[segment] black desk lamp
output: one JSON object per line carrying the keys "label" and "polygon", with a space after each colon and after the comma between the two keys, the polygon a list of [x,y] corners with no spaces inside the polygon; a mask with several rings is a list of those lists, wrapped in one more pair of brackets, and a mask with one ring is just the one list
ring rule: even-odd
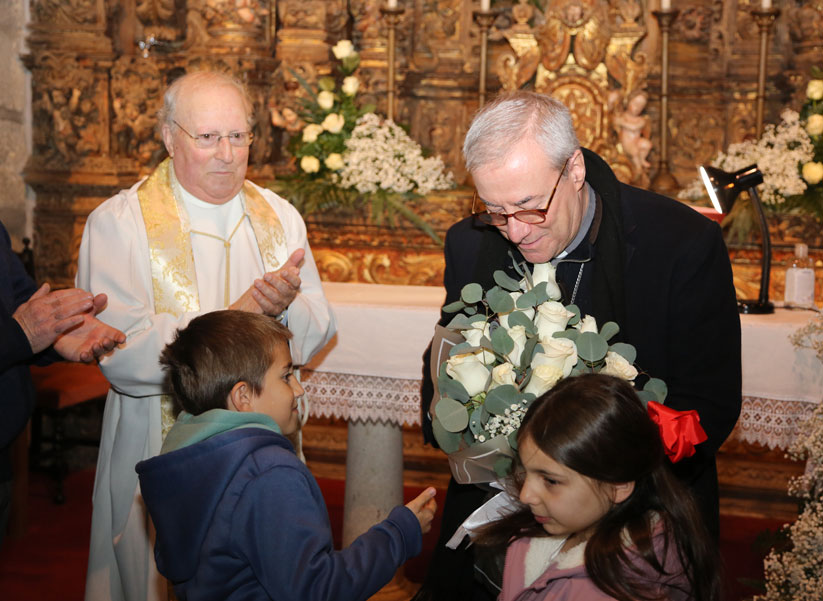
{"label": "black desk lamp", "polygon": [[710,198],[715,209],[722,214],[728,213],[741,190],[747,190],[760,221],[762,258],[761,263],[761,275],[759,296],[757,300],[746,300],[738,301],[739,312],[749,314],[766,314],[774,312],[774,306],[768,299],[769,282],[770,278],[771,248],[770,237],[761,202],[756,187],[763,182],[763,177],[756,164],[731,173],[712,167],[699,166],[699,171]]}

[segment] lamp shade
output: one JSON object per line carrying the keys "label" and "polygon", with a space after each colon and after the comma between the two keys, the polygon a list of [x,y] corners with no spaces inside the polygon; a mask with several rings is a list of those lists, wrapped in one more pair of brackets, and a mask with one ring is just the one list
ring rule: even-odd
{"label": "lamp shade", "polygon": [[741,190],[753,188],[763,182],[763,177],[756,164],[754,164],[734,172],[726,172],[712,166],[703,166],[699,167],[700,174],[714,208],[719,212],[724,214],[729,212]]}

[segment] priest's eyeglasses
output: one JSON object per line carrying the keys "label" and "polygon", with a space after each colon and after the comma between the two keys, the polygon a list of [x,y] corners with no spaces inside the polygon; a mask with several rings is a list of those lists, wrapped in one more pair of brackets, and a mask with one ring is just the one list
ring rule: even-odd
{"label": "priest's eyeglasses", "polygon": [[489,225],[500,226],[506,225],[508,221],[512,217],[523,223],[535,225],[544,222],[564,172],[569,159],[567,159],[560,170],[560,174],[555,184],[549,197],[545,208],[520,210],[510,214],[485,211],[485,205],[480,201],[481,210],[477,210],[478,202],[478,197],[477,192],[475,189],[472,207],[472,213],[478,220]]}
{"label": "priest's eyeglasses", "polygon": [[232,132],[222,135],[217,132],[212,132],[196,135],[190,133],[177,122],[173,121],[176,126],[188,136],[192,139],[197,147],[203,149],[216,148],[222,138],[227,138],[232,146],[237,147],[247,147],[253,142],[253,132],[246,131],[236,132]]}

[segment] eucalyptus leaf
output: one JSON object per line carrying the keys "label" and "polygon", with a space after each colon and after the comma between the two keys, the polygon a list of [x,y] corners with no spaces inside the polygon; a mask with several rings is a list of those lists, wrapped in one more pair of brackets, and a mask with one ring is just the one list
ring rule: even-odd
{"label": "eucalyptus leaf", "polygon": [[467,445],[472,445],[476,443],[475,438],[472,432],[468,428],[463,432],[462,437],[464,441],[465,441]]}
{"label": "eucalyptus leaf", "polygon": [[442,307],[442,311],[448,313],[454,313],[463,310],[467,305],[461,300],[457,300]]}
{"label": "eucalyptus leaf", "polygon": [[432,421],[432,426],[433,434],[438,445],[442,451],[448,454],[453,453],[459,450],[462,437],[460,433],[450,432],[446,430],[436,417]]}
{"label": "eucalyptus leaf", "polygon": [[449,356],[451,357],[457,355],[471,352],[477,349],[468,342],[463,342],[453,346],[449,351]]}
{"label": "eucalyptus leaf", "polygon": [[488,392],[484,405],[489,412],[496,415],[504,415],[506,410],[510,408],[512,404],[518,404],[522,399],[522,395],[515,386],[509,385],[503,385],[495,388]]}
{"label": "eucalyptus leaf", "polygon": [[527,335],[535,336],[536,332],[536,328],[533,322],[524,311],[513,311],[508,314],[508,321],[509,327],[516,325],[520,325],[525,328]]}
{"label": "eucalyptus leaf", "polygon": [[572,328],[567,329],[559,332],[555,332],[553,335],[554,338],[564,338],[569,339],[576,342],[580,334],[579,330]]}
{"label": "eucalyptus leaf", "polygon": [[576,344],[579,357],[588,362],[593,363],[600,361],[604,358],[609,349],[608,344],[604,338],[598,334],[593,332],[584,332],[579,334]]}
{"label": "eucalyptus leaf", "polygon": [[501,314],[505,314],[511,312],[514,308],[514,302],[510,294],[498,286],[493,287],[487,292],[486,297],[489,307],[494,313]]}
{"label": "eucalyptus leaf", "polygon": [[582,375],[592,372],[582,361],[578,361],[578,362],[572,369],[570,373],[570,377]]}
{"label": "eucalyptus leaf", "polygon": [[517,309],[527,309],[535,307],[537,304],[537,296],[533,289],[524,293],[517,298],[516,305]]}
{"label": "eucalyptus leaf", "polygon": [[534,357],[535,353],[539,340],[536,336],[535,337],[529,338],[524,346],[524,349],[521,356],[521,365],[518,367],[529,367]]}
{"label": "eucalyptus leaf", "polygon": [[513,462],[511,457],[505,456],[501,456],[496,459],[493,468],[495,472],[499,478],[503,478],[507,477],[510,473],[512,468]]}
{"label": "eucalyptus leaf", "polygon": [[573,326],[578,324],[581,318],[581,313],[580,308],[573,304],[570,304],[565,307],[567,311],[571,312],[575,315],[567,322],[569,326]]}
{"label": "eucalyptus leaf", "polygon": [[447,431],[454,432],[461,432],[466,428],[469,422],[469,416],[466,407],[460,402],[448,397],[442,397],[435,406],[435,414],[442,425]]}
{"label": "eucalyptus leaf", "polygon": [[541,282],[534,286],[532,291],[536,297],[534,303],[536,307],[548,301],[549,297],[547,290],[547,282]]}
{"label": "eucalyptus leaf", "polygon": [[476,306],[466,306],[464,310],[467,315],[475,315],[478,311],[478,310]]}
{"label": "eucalyptus leaf", "polygon": [[612,321],[604,323],[600,330],[600,334],[604,339],[608,341],[620,331],[618,324]]}
{"label": "eucalyptus leaf", "polygon": [[446,362],[442,362],[440,367],[437,384],[441,397],[449,397],[464,403],[469,400],[469,395],[462,383],[450,377],[446,371]]}
{"label": "eucalyptus leaf", "polygon": [[494,352],[504,356],[509,354],[513,350],[515,346],[514,342],[505,329],[501,327],[496,329],[492,332],[491,339],[492,345]]}
{"label": "eucalyptus leaf", "polygon": [[483,289],[478,283],[471,283],[464,286],[461,292],[461,299],[467,304],[474,304],[480,302],[483,296]]}
{"label": "eucalyptus leaf", "polygon": [[469,428],[476,438],[482,435],[485,435],[485,432],[480,413],[479,411],[474,411],[471,416],[469,420]]}
{"label": "eucalyptus leaf", "polygon": [[637,391],[637,395],[645,407],[647,406],[650,401],[654,401],[659,402],[656,395],[652,392],[647,390],[641,390]]}
{"label": "eucalyptus leaf", "polygon": [[520,283],[501,270],[498,270],[493,273],[493,277],[496,284],[502,288],[511,292],[520,291]]}
{"label": "eucalyptus leaf", "polygon": [[507,440],[511,448],[515,451],[517,451],[517,435],[518,431],[514,430],[507,435]]}
{"label": "eucalyptus leaf", "polygon": [[470,324],[469,317],[462,313],[457,313],[446,326],[447,329],[454,330],[464,330],[469,328]]}
{"label": "eucalyptus leaf", "polygon": [[626,343],[622,343],[618,342],[610,346],[609,350],[616,353],[620,355],[630,363],[633,364],[636,359],[636,351],[635,347],[631,345]]}
{"label": "eucalyptus leaf", "polygon": [[657,378],[650,378],[643,388],[643,391],[648,391],[655,395],[655,400],[663,405],[667,396],[668,391],[666,383],[662,380]]}

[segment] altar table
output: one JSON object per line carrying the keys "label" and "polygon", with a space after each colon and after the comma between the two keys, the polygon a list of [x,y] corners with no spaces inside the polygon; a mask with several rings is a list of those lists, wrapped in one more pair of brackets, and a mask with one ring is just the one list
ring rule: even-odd
{"label": "altar table", "polygon": [[[348,419],[347,473],[343,539],[346,544],[386,514],[402,497],[402,424],[420,425],[419,392],[423,353],[431,338],[445,294],[440,287],[402,286],[324,282],[324,288],[337,319],[338,333],[328,346],[300,372],[311,403],[311,415]],[[735,435],[746,441],[784,449],[791,443],[799,423],[808,417],[823,395],[823,369],[812,351],[793,347],[788,336],[814,317],[814,312],[779,309],[772,315],[741,315],[744,403]]]}

